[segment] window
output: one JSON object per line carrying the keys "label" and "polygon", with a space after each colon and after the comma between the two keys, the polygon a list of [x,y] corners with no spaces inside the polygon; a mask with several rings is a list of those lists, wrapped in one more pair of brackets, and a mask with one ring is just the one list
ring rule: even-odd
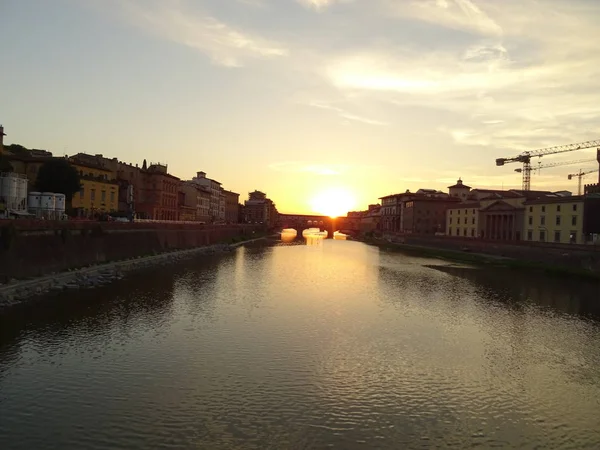
{"label": "window", "polygon": [[528,224],[531,225],[533,225],[533,216],[529,216],[528,220]]}
{"label": "window", "polygon": [[539,233],[539,241],[541,242],[545,242],[545,231],[541,230]]}
{"label": "window", "polygon": [[472,224],[475,225],[476,221],[476,219],[474,218],[472,218]]}
{"label": "window", "polygon": [[466,225],[468,223],[468,219],[466,216],[464,219],[464,224]]}
{"label": "window", "polygon": [[529,212],[533,212],[533,208],[531,205],[529,208]]}
{"label": "window", "polygon": [[533,232],[532,230],[528,230],[527,233],[527,240],[531,241],[532,239],[533,241]]}
{"label": "window", "polygon": [[452,215],[452,210],[450,210],[450,215]]}
{"label": "window", "polygon": [[475,235],[475,230],[473,227],[471,230],[471,237],[474,237]]}
{"label": "window", "polygon": [[561,210],[561,205],[557,205],[557,212],[560,212]]}
{"label": "window", "polygon": [[561,232],[559,231],[555,231],[554,236],[554,242],[560,242],[561,240]]}
{"label": "window", "polygon": [[473,209],[473,214],[476,214],[476,209]]}
{"label": "window", "polygon": [[557,227],[559,225],[561,225],[561,216],[556,216],[556,223]]}
{"label": "window", "polygon": [[467,230],[466,227],[463,231],[463,236],[465,236],[466,238],[467,234]]}
{"label": "window", "polygon": [[95,199],[95,189],[91,189],[90,192],[91,200],[94,201]]}
{"label": "window", "polygon": [[457,210],[457,214],[460,215],[460,210],[461,209]]}
{"label": "window", "polygon": [[84,190],[85,192],[84,188],[80,188],[82,189],[79,192],[79,198],[82,199],[83,199],[85,194]]}
{"label": "window", "polygon": [[468,214],[468,210],[466,208],[465,211],[465,215]]}
{"label": "window", "polygon": [[450,217],[449,222],[449,224],[452,224],[452,217]]}
{"label": "window", "polygon": [[572,210],[575,211],[577,211],[577,204],[573,204],[572,206]]}
{"label": "window", "polygon": [[107,191],[103,190],[101,192],[101,202],[105,202],[106,200],[106,192]]}
{"label": "window", "polygon": [[575,226],[577,225],[577,216],[572,216],[572,225]]}
{"label": "window", "polygon": [[545,206],[542,206],[541,209],[542,212],[545,212],[545,208],[546,210]]}
{"label": "window", "polygon": [[110,199],[111,203],[115,201],[115,192],[113,191],[111,191],[110,195]]}
{"label": "window", "polygon": [[545,225],[545,216],[541,216],[540,221],[540,223],[542,226]]}

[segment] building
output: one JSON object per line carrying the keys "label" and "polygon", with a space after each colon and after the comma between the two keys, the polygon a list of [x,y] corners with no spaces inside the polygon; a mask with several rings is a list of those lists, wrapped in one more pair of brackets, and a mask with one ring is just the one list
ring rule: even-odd
{"label": "building", "polygon": [[584,218],[584,196],[559,197],[548,197],[529,200],[524,202],[526,218],[523,233],[526,241],[549,242],[568,244],[583,244],[586,240],[583,230]]}
{"label": "building", "polygon": [[30,190],[35,189],[38,173],[42,165],[51,160],[59,158],[53,156],[52,153],[44,150],[31,150],[16,144],[12,144],[4,147],[4,152],[3,156],[10,165],[12,171],[26,176],[29,181],[28,185]]}
{"label": "building", "polygon": [[219,222],[225,220],[225,197],[222,192],[221,183],[215,180],[206,177],[206,173],[202,171],[198,171],[196,176],[191,181],[208,189],[211,195],[210,200],[210,212],[211,222]]}
{"label": "building", "polygon": [[138,216],[153,220],[170,221],[177,221],[179,217],[178,210],[178,198],[180,179],[168,173],[168,169],[167,165],[158,163],[152,163],[146,169],[142,168],[142,185],[136,210]]}
{"label": "building", "polygon": [[359,230],[361,234],[372,233],[380,231],[381,227],[381,210],[382,206],[379,204],[370,204],[367,210],[363,212],[362,216],[360,221]]}
{"label": "building", "polygon": [[179,188],[178,196],[179,212],[179,220],[184,221],[195,221],[205,223],[210,222],[210,193],[206,187],[188,181],[180,183]]}
{"label": "building", "polygon": [[443,197],[436,192],[434,196],[414,193],[403,202],[403,206],[401,226],[401,232],[408,234],[433,235],[446,232],[446,213],[447,209],[459,202],[459,198],[451,197],[445,193]]}
{"label": "building", "polygon": [[245,223],[258,223],[267,225],[269,227],[276,226],[278,213],[276,207],[273,201],[268,198],[265,193],[257,190],[249,193],[249,199],[244,202]]}
{"label": "building", "polygon": [[[473,238],[480,237],[479,223],[480,209],[481,206],[479,202],[470,201],[466,201],[452,205],[447,209],[446,218],[446,234],[449,236],[456,236]],[[458,196],[452,196],[455,198],[462,198],[459,194]]]}
{"label": "building", "polygon": [[448,187],[450,197],[458,198],[462,201],[466,201],[469,194],[471,190],[471,186],[464,185],[462,179],[459,178],[456,184]]}
{"label": "building", "polygon": [[222,190],[225,197],[225,223],[239,223],[239,194],[228,190]]}
{"label": "building", "polygon": [[118,211],[118,206],[119,186],[114,174],[111,170],[105,167],[101,156],[96,156],[80,153],[73,156],[68,159],[71,165],[78,171],[81,182],[81,190],[73,195],[71,206],[77,216],[90,218],[107,213],[113,213]]}
{"label": "building", "polygon": [[381,200],[380,219],[381,231],[384,233],[389,232],[396,233],[401,231],[403,200],[406,194],[394,194],[378,198]]}
{"label": "building", "polygon": [[196,221],[197,214],[199,207],[198,203],[199,201],[199,197],[198,186],[193,184],[184,182],[179,185],[178,192],[178,221]]}

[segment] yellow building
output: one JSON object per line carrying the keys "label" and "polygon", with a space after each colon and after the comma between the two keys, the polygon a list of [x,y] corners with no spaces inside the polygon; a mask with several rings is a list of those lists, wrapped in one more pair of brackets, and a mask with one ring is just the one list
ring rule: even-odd
{"label": "yellow building", "polygon": [[525,212],[525,220],[523,234],[525,241],[548,242],[567,244],[585,244],[585,239],[583,232],[583,224],[584,202],[583,196],[569,196],[565,197],[543,198],[524,202]]}
{"label": "yellow building", "polygon": [[109,168],[105,168],[99,161],[96,161],[96,157],[81,154],[69,159],[71,164],[75,167],[80,176],[82,189],[79,192],[74,194],[72,200],[72,208],[77,210],[80,217],[92,217],[97,214],[116,212],[118,211],[119,187],[114,174]]}
{"label": "yellow building", "polygon": [[480,202],[465,202],[450,206],[446,212],[446,232],[447,236],[465,237],[473,238],[478,237],[479,233],[478,229],[479,225],[479,216]]}

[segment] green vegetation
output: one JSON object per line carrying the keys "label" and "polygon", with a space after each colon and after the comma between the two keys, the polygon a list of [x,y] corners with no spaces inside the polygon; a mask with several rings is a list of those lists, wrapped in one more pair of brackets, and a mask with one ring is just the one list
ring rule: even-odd
{"label": "green vegetation", "polygon": [[64,159],[53,159],[43,164],[40,168],[36,182],[36,188],[42,192],[48,192],[61,193],[65,195],[69,204],[73,195],[81,189],[81,184],[79,175],[76,169],[70,165],[68,161]]}

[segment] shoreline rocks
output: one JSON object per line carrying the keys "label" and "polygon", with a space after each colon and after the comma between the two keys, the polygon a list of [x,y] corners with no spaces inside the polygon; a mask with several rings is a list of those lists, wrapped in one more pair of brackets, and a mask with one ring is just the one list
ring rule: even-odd
{"label": "shoreline rocks", "polygon": [[26,280],[12,280],[8,284],[0,285],[0,309],[20,303],[30,298],[47,294],[51,292],[58,292],[68,290],[91,289],[107,285],[123,279],[126,273],[160,265],[170,265],[197,256],[211,255],[233,251],[242,244],[265,238],[260,238],[234,244],[219,244],[191,249],[173,251],[147,256],[138,256],[130,259],[77,269],[70,269],[66,272],[44,276],[38,278]]}

